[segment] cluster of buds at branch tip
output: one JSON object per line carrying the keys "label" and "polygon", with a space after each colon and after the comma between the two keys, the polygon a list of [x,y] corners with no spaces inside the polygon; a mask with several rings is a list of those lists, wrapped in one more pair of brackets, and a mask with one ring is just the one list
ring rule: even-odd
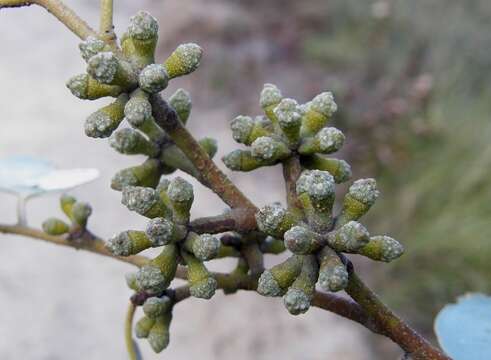
{"label": "cluster of buds at branch tip", "polygon": [[251,150],[236,150],[223,158],[226,166],[233,170],[250,171],[262,166],[269,166],[284,162],[293,157],[297,158],[302,170],[295,183],[295,205],[287,209],[278,204],[266,205],[256,213],[256,222],[260,231],[276,239],[282,239],[284,246],[294,254],[283,262],[264,271],[259,279],[257,291],[264,296],[283,296],[283,303],[290,313],[296,315],[306,312],[311,305],[316,284],[326,291],[340,291],[348,285],[349,275],[342,253],[362,255],[377,261],[391,261],[402,255],[403,247],[399,242],[387,236],[371,236],[366,228],[358,221],[374,204],[379,195],[375,179],[361,179],[353,182],[343,200],[341,212],[336,216],[333,211],[336,185],[351,179],[351,168],[345,160],[324,157],[341,149],[345,140],[344,134],[336,128],[326,126],[337,107],[331,92],[321,93],[308,103],[300,105],[293,99],[284,98],[278,88],[271,84],[266,84],[261,94],[260,103],[266,115],[266,121],[255,121],[249,116],[239,116],[231,122],[233,138],[239,143],[250,146]]}
{"label": "cluster of buds at branch tip", "polygon": [[88,203],[77,201],[77,199],[72,196],[64,194],[60,199],[60,208],[69,220],[69,223],[57,218],[49,218],[43,222],[42,227],[44,232],[50,235],[56,235],[71,234],[75,237],[82,236],[85,232],[87,227],[88,219],[92,213],[92,208]]}
{"label": "cluster of buds at branch tip", "polygon": [[343,160],[328,158],[324,156],[340,150],[344,143],[345,137],[341,131],[333,127],[327,127],[326,124],[337,109],[332,93],[328,92],[321,93],[308,103],[299,105],[295,99],[283,98],[280,90],[274,84],[265,84],[260,97],[260,104],[266,116],[259,116],[254,120],[248,116],[237,116],[230,124],[234,140],[252,148],[248,150],[235,150],[221,158],[229,169],[236,171],[251,171],[263,166],[272,166],[286,161],[293,156],[300,156],[300,161],[303,167],[309,169],[320,169],[330,172],[337,184],[351,179],[351,169],[348,163]]}
{"label": "cluster of buds at branch tip", "polygon": [[145,338],[156,353],[160,352],[168,346],[170,338],[170,325],[172,318],[173,301],[167,295],[163,295],[159,297],[156,296],[147,298],[142,306],[144,315],[135,325],[135,335],[139,338]]}

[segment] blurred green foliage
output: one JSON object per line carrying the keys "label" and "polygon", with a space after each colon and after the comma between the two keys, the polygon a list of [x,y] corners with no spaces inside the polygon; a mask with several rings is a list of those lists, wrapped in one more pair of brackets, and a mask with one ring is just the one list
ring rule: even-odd
{"label": "blurred green foliage", "polygon": [[[444,305],[466,291],[479,291],[491,293],[491,42],[491,2],[487,0],[448,0],[376,1],[337,0],[328,2],[329,15],[324,28],[305,42],[304,53],[307,58],[318,62],[348,78],[361,77],[357,84],[365,92],[377,91],[381,81],[395,84],[388,92],[397,92],[411,81],[411,76],[400,77],[412,62],[418,63],[418,70],[411,75],[431,74],[434,86],[429,101],[417,112],[412,111],[390,124],[374,121],[373,134],[381,131],[392,155],[389,166],[378,166],[373,174],[379,176],[383,193],[371,221],[404,243],[407,250],[405,256],[377,276],[380,291],[397,310],[411,317],[416,324],[429,330],[436,312]],[[376,103],[368,100],[361,111],[341,114],[352,131],[367,126],[359,124],[359,115]],[[377,152],[376,138],[372,142],[366,153]]]}

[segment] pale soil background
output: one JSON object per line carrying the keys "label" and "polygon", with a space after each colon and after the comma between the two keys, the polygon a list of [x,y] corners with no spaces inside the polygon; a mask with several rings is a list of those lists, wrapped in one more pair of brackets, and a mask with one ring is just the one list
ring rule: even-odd
{"label": "pale soil background", "polygon": [[[107,101],[85,102],[74,98],[63,85],[69,77],[83,71],[84,65],[78,54],[78,39],[42,9],[33,6],[29,8],[0,11],[0,122],[0,157],[21,154],[38,156],[52,161],[60,167],[97,167],[103,172],[100,179],[73,192],[79,198],[92,204],[94,211],[90,226],[95,233],[107,237],[118,231],[144,226],[144,219],[127,211],[120,203],[120,194],[109,189],[110,178],[120,168],[139,163],[142,159],[122,156],[112,150],[104,140],[94,141],[83,134],[83,119]],[[122,328],[129,293],[123,276],[131,267],[108,259],[19,237],[0,235],[0,359],[50,360],[125,359]],[[156,357],[145,342],[140,343],[146,359],[347,359],[371,359],[368,332],[344,319],[314,309],[297,318],[290,316],[277,299],[267,299],[251,293],[242,292],[228,298],[219,294],[209,302],[189,300],[175,308],[170,347],[162,354]],[[165,45],[172,49],[181,40],[194,40],[188,32],[185,39],[179,38],[181,24],[208,14],[210,27],[199,40],[213,33],[223,19],[231,15],[244,20],[233,7],[210,1],[183,1],[173,0],[136,5],[140,1],[116,1],[116,26],[119,33],[127,26],[129,17],[140,8],[148,9],[161,19],[161,36],[166,38]],[[193,79],[199,79],[193,95],[196,103],[190,123],[191,130],[199,136],[212,135],[220,141],[217,159],[234,147],[226,121],[235,115],[225,97],[219,106],[207,105],[208,98],[206,78],[194,75],[177,84],[188,88]],[[242,176],[231,175],[259,206],[284,196],[277,168]],[[28,208],[30,225],[37,226],[48,216],[60,215],[57,196],[49,196],[31,201]],[[197,185],[194,216],[219,213],[224,207],[214,195]],[[92,24],[97,24],[97,1],[66,1]],[[0,195],[0,218],[2,223],[14,222],[15,202],[11,196]],[[298,75],[293,73],[283,79],[273,71],[264,82],[295,83]],[[236,50],[240,59],[241,51],[251,51],[260,58],[264,45],[260,41]],[[202,66],[220,66],[205,59]],[[290,91],[292,96],[301,91],[292,85]],[[217,268],[225,269],[228,264],[218,264]],[[260,93],[259,80],[254,91]],[[230,94],[237,97],[240,92]]]}

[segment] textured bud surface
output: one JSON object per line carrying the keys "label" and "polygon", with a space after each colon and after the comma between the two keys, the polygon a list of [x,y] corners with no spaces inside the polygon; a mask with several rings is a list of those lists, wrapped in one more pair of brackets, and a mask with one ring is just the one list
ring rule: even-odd
{"label": "textured bud surface", "polygon": [[110,238],[106,243],[106,248],[113,254],[117,256],[127,256],[131,255],[132,246],[131,239],[128,232],[127,231],[117,234]]}
{"label": "textured bud surface", "polygon": [[155,318],[162,315],[170,310],[172,306],[172,302],[170,298],[166,296],[162,296],[161,298],[157,297],[151,297],[146,300],[143,305],[143,310],[146,316],[150,318]]}
{"label": "textured bud surface", "polygon": [[174,108],[181,118],[181,121],[186,122],[192,107],[192,103],[190,93],[180,87],[169,99],[169,104]]}
{"label": "textured bud surface", "polygon": [[327,127],[320,130],[316,136],[319,142],[319,146],[322,152],[334,152],[340,149],[343,145],[345,138],[344,134],[339,130],[333,127]]}
{"label": "textured bud surface", "polygon": [[188,74],[194,71],[199,67],[203,51],[202,51],[201,47],[196,44],[192,43],[188,43],[179,45],[176,49],[166,61],[165,66],[171,78]]}
{"label": "textured bud surface", "polygon": [[216,257],[220,248],[221,243],[219,239],[209,234],[200,234],[196,239],[193,244],[192,249],[194,255],[200,260],[204,261],[212,259]]}
{"label": "textured bud surface", "polygon": [[315,97],[309,104],[311,109],[320,113],[328,117],[330,117],[333,113],[337,111],[337,106],[334,100],[334,95],[330,92],[323,92]]}
{"label": "textured bud surface", "polygon": [[72,77],[65,83],[67,87],[73,95],[77,97],[82,99],[86,98],[87,94],[87,79],[88,75],[86,74],[80,74]]}
{"label": "textured bud surface", "polygon": [[210,299],[215,293],[217,286],[217,280],[212,277],[207,277],[193,284],[190,288],[190,292],[193,297],[205,299]]}
{"label": "textured bud surface", "polygon": [[258,285],[257,290],[258,293],[264,296],[268,296],[273,297],[279,296],[282,294],[282,290],[277,282],[274,278],[270,270],[265,270],[261,275],[258,281]]}
{"label": "textured bud surface", "polygon": [[164,66],[159,64],[150,64],[141,71],[139,75],[139,85],[141,89],[147,92],[152,94],[157,93],[165,89],[168,85],[169,77],[166,70]]}
{"label": "textured bud surface", "polygon": [[164,218],[154,218],[149,221],[146,228],[146,233],[148,236],[154,247],[166,245],[174,240],[174,225],[171,221]]}
{"label": "textured bud surface", "polygon": [[128,30],[128,34],[132,37],[139,40],[147,40],[156,37],[158,33],[159,27],[157,20],[151,15],[145,11],[139,11],[138,13],[130,18],[130,24]]}
{"label": "textured bud surface", "polygon": [[136,280],[138,287],[152,294],[156,294],[163,291],[168,286],[167,281],[159,268],[151,265],[146,265],[139,269],[136,276]]}
{"label": "textured bud surface", "polygon": [[354,221],[350,221],[339,229],[337,232],[335,242],[339,246],[333,246],[336,250],[341,251],[356,251],[366,244],[369,240],[369,234],[367,230],[363,225],[358,222]]}
{"label": "textured bud surface", "polygon": [[79,47],[82,58],[86,61],[87,61],[92,57],[105,49],[105,42],[92,36],[88,36],[84,41],[79,44]]}
{"label": "textured bud surface", "polygon": [[335,184],[334,179],[330,173],[326,171],[314,170],[305,170],[301,175],[297,181],[296,186],[297,194],[307,193],[311,197],[315,199],[326,199],[334,195],[335,188]]}
{"label": "textured bud surface", "polygon": [[277,204],[273,204],[271,205],[267,205],[259,210],[259,211],[256,215],[256,219],[258,227],[260,230],[268,234],[275,233],[281,224],[284,219],[286,215],[286,211],[281,205]]}
{"label": "textured bud surface", "polygon": [[280,91],[275,85],[267,83],[268,84],[264,84],[263,90],[261,92],[260,99],[260,103],[261,107],[265,108],[266,107],[277,104],[281,101],[282,97],[282,95]]}
{"label": "textured bud surface", "polygon": [[299,289],[290,288],[284,296],[283,301],[285,306],[291,314],[296,315],[304,313],[309,309],[311,301],[309,296]]}
{"label": "textured bud surface", "polygon": [[309,251],[313,239],[312,238],[313,234],[309,230],[302,226],[294,226],[287,231],[284,235],[285,246],[291,251],[298,254],[303,254]]}
{"label": "textured bud surface", "polygon": [[339,265],[339,266],[330,267],[319,273],[318,281],[321,288],[327,291],[331,291],[335,292],[343,289],[347,286],[349,278],[348,273],[344,266]]}
{"label": "textured bud surface", "polygon": [[155,190],[151,188],[132,186],[126,186],[123,190],[121,203],[127,207],[130,211],[134,211],[140,214],[144,214],[148,212],[156,202],[160,201],[159,195]]}
{"label": "textured bud surface", "polygon": [[107,84],[111,83],[114,79],[118,68],[118,60],[112,52],[101,52],[91,57],[88,62],[87,72],[94,78],[103,83]]}
{"label": "textured bud surface", "polygon": [[356,181],[350,186],[349,190],[349,194],[355,199],[366,205],[373,205],[378,197],[379,193],[375,179],[371,178],[361,179]]}
{"label": "textured bud surface", "polygon": [[277,105],[273,111],[281,125],[287,128],[301,125],[300,124],[301,116],[298,109],[298,103],[292,99],[286,98],[281,100],[281,102]]}
{"label": "textured bud surface", "polygon": [[194,200],[194,194],[192,185],[181,177],[176,177],[171,181],[167,190],[167,193],[170,199],[175,202],[188,202]]}
{"label": "textured bud surface", "polygon": [[232,120],[230,124],[231,129],[234,140],[240,143],[246,143],[254,126],[254,122],[252,118],[248,116],[238,116]]}
{"label": "textured bud surface", "polygon": [[136,127],[141,126],[144,121],[152,116],[152,108],[150,103],[147,99],[140,97],[133,97],[125,104],[124,112],[125,116],[129,123]]}

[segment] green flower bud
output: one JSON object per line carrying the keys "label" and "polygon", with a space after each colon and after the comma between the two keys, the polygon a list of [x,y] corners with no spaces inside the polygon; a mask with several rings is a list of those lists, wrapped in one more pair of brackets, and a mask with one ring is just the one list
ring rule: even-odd
{"label": "green flower bud", "polygon": [[299,139],[301,123],[301,115],[298,109],[298,104],[295,100],[291,99],[285,98],[274,108],[273,112],[278,120],[278,123],[280,127],[290,143],[293,145],[298,143]]}
{"label": "green flower bud", "polygon": [[112,52],[101,52],[91,57],[88,62],[87,73],[93,77],[96,80],[103,84],[120,86],[125,89],[131,88],[137,85],[137,80],[135,72],[130,64],[117,58]]}
{"label": "green flower bud", "polygon": [[155,159],[147,159],[143,164],[121,170],[114,175],[111,181],[111,188],[120,192],[126,186],[137,186],[155,188],[159,181],[162,171],[162,166],[159,160]]}
{"label": "green flower bud", "polygon": [[314,155],[308,156],[301,156],[301,163],[305,168],[310,169],[316,169],[329,172],[333,176],[336,183],[342,183],[349,180],[352,175],[351,167],[346,161],[332,158],[328,158],[313,154]]}
{"label": "green flower bud", "polygon": [[43,231],[48,234],[56,236],[64,234],[69,232],[69,226],[63,221],[59,219],[55,218],[49,218],[43,222],[42,227]]}
{"label": "green flower bud", "polygon": [[293,315],[298,315],[306,312],[310,307],[315,291],[315,285],[317,280],[319,267],[315,255],[306,255],[303,259],[302,269],[299,275],[290,287],[284,296],[283,299],[284,304],[288,311]]}
{"label": "green flower bud", "polygon": [[137,273],[135,272],[125,273],[125,279],[127,286],[132,290],[137,291],[141,290],[138,288],[137,279]]}
{"label": "green flower bud", "polygon": [[169,77],[164,66],[160,64],[150,64],[143,69],[140,73],[138,82],[141,89],[150,94],[158,93],[165,89],[168,85]]}
{"label": "green flower bud", "polygon": [[164,65],[166,69],[170,79],[181,76],[189,74],[193,72],[199,67],[202,56],[203,51],[199,45],[192,43],[182,44],[178,46],[165,62]]}
{"label": "green flower bud", "polygon": [[325,92],[316,96],[312,101],[307,104],[302,121],[302,127],[301,132],[302,136],[311,136],[315,134],[324,127],[328,120],[337,109],[337,105],[334,101],[334,98],[331,92]]}
{"label": "green flower bud", "polygon": [[146,233],[149,238],[151,242],[153,247],[161,246],[169,244],[174,242],[180,240],[178,232],[174,223],[168,219],[162,218],[154,218],[149,221],[146,228]]}
{"label": "green flower bud", "polygon": [[174,109],[178,115],[179,118],[183,125],[187,123],[192,107],[191,97],[189,93],[183,89],[179,88],[169,99],[169,103]]}
{"label": "green flower bud", "polygon": [[251,145],[251,152],[252,156],[268,163],[269,164],[273,164],[277,162],[285,159],[291,155],[291,152],[286,144],[281,141],[276,140],[270,137],[263,136],[256,139]]}
{"label": "green flower bud", "polygon": [[368,212],[368,211],[375,202],[379,195],[377,188],[375,179],[369,178],[367,179],[361,179],[354,182],[350,187],[347,194],[345,196],[341,213],[337,219],[336,226],[338,228],[343,225],[352,220],[357,220]]}
{"label": "green flower bud", "polygon": [[166,296],[160,297],[151,297],[145,300],[143,307],[143,311],[147,317],[152,318],[156,318],[161,316],[169,312],[172,308],[172,302],[170,298]]}
{"label": "green flower bud", "polygon": [[86,39],[79,44],[79,49],[82,57],[86,62],[93,56],[99,53],[104,51],[106,48],[106,43],[103,41],[93,36],[88,36]]}
{"label": "green flower bud", "polygon": [[316,251],[322,247],[324,243],[317,233],[315,233],[307,228],[303,226],[294,226],[287,231],[284,235],[284,242],[287,249],[296,254],[303,255],[312,253]]}
{"label": "green flower bud", "polygon": [[173,313],[169,312],[157,318],[154,325],[151,329],[148,335],[148,341],[155,353],[159,353],[167,347],[169,343],[169,331],[170,323],[172,319],[172,314]]}
{"label": "green flower bud", "polygon": [[300,272],[302,267],[302,256],[294,255],[281,263],[274,266],[270,269],[263,272],[258,281],[257,292],[264,296],[276,297],[284,294],[289,286],[293,283]]}
{"label": "green flower bud", "polygon": [[76,202],[77,201],[74,197],[67,194],[63,194],[60,198],[60,206],[62,210],[69,219],[72,219],[72,212],[73,206]]}
{"label": "green flower bud", "polygon": [[328,245],[335,250],[339,252],[346,252],[351,253],[356,252],[367,244],[369,240],[369,234],[366,228],[361,224],[355,221],[350,221],[337,230],[332,232],[328,234],[327,239]]}
{"label": "green flower bud", "polygon": [[199,140],[199,145],[203,148],[210,158],[211,159],[214,157],[218,149],[217,143],[216,139],[208,137]]}
{"label": "green flower bud", "polygon": [[151,247],[152,243],[145,233],[141,231],[136,231],[128,230],[116,235],[109,239],[106,244],[106,248],[113,254],[117,256],[128,256],[137,254],[142,251]]}
{"label": "green flower bud", "polygon": [[151,329],[154,325],[155,323],[155,319],[150,318],[146,316],[143,316],[135,325],[135,334],[137,338],[147,338],[149,334]]}
{"label": "green flower bud", "polygon": [[167,137],[164,131],[156,123],[152,115],[152,108],[148,98],[148,94],[141,89],[137,89],[132,94],[124,109],[124,113],[127,120],[133,127],[138,129],[147,135],[150,140],[157,143],[162,143]]}
{"label": "green flower bud", "polygon": [[221,158],[222,160],[227,167],[231,170],[238,171],[242,171],[246,172],[254,170],[260,167],[269,165],[268,163],[261,159],[252,156],[251,150],[238,150],[233,151]]}
{"label": "green flower bud", "polygon": [[191,231],[186,238],[184,243],[184,247],[187,251],[192,253],[198,260],[203,261],[207,261],[216,258],[219,253],[220,248],[221,244],[220,240],[213,236],[209,234],[203,234],[199,235]]}
{"label": "green flower bud", "polygon": [[82,202],[77,202],[73,205],[72,212],[72,218],[75,223],[81,227],[84,228],[86,227],[88,219],[92,212],[92,208],[88,203]]}
{"label": "green flower bud", "polygon": [[347,287],[349,276],[346,267],[335,251],[327,246],[325,246],[321,251],[318,256],[319,263],[320,265],[318,281],[321,288],[326,291],[330,291],[334,292],[342,290]]}
{"label": "green flower bud", "polygon": [[137,286],[143,290],[150,294],[158,294],[166,289],[174,278],[177,269],[178,261],[178,254],[176,245],[172,244],[164,246],[164,247],[160,255],[154,259],[148,264],[139,269],[136,276]]}
{"label": "green flower bud", "polygon": [[174,216],[175,222],[182,224],[186,224],[189,220],[191,207],[194,200],[194,194],[192,185],[182,178],[180,177],[176,177],[171,181],[167,190],[167,194],[170,201],[172,205]]}
{"label": "green flower bud", "polygon": [[114,102],[106,106],[91,114],[87,119],[85,123],[85,134],[90,137],[97,138],[102,138],[109,137],[122,121],[124,117],[124,109],[125,105],[128,100],[128,94],[121,94]]}
{"label": "green flower bud", "polygon": [[264,253],[275,254],[279,254],[285,251],[286,249],[284,242],[271,236],[267,236],[260,244],[260,250]]}
{"label": "green flower bud", "polygon": [[206,299],[210,299],[214,294],[216,290],[217,286],[217,282],[212,275],[207,269],[203,263],[194,256],[186,251],[182,251],[181,254],[188,268],[188,281],[190,286],[190,290],[191,296]]}
{"label": "green flower bud", "polygon": [[267,205],[260,209],[255,215],[257,223],[259,230],[269,235],[276,237],[282,237],[285,232],[289,229],[295,224],[297,219],[291,213],[286,210],[279,204],[274,204],[270,205]]}
{"label": "green flower bud", "polygon": [[141,64],[148,64],[153,62],[155,50],[158,38],[158,34],[159,26],[157,20],[147,12],[143,11],[139,11],[138,13],[130,18],[130,25],[128,29],[128,38],[131,39],[132,51],[130,55],[136,56]]}
{"label": "green flower bud", "polygon": [[117,151],[123,154],[130,155],[142,154],[150,157],[154,157],[158,155],[159,151],[159,147],[155,144],[149,141],[142,135],[138,132],[130,128],[123,128],[113,133],[109,140],[110,140],[110,145]]}
{"label": "green flower bud", "polygon": [[266,115],[273,123],[277,123],[277,118],[273,111],[275,107],[279,104],[282,99],[282,95],[279,89],[275,85],[266,83],[268,84],[264,84],[263,90],[261,91],[260,98],[260,104],[264,111]]}
{"label": "green flower bud", "polygon": [[333,127],[325,127],[320,130],[314,137],[309,137],[305,138],[298,150],[302,154],[306,155],[310,154],[317,153],[329,154],[337,151],[343,146],[345,138],[344,134],[339,130]]}
{"label": "green flower bud", "polygon": [[248,116],[238,116],[230,122],[233,137],[235,141],[248,145],[252,144],[257,138],[265,136],[271,135],[271,131],[265,127],[268,126],[260,116],[254,120]]}
{"label": "green flower bud", "polygon": [[403,245],[394,239],[390,237],[386,236],[375,236],[370,238],[370,241],[363,247],[359,250],[359,254],[370,258],[377,261],[389,262],[400,257],[404,253],[404,249]]}
{"label": "green flower bud", "polygon": [[66,85],[73,95],[81,99],[92,100],[107,96],[116,97],[122,93],[123,89],[119,86],[109,85],[103,84],[94,79],[87,74],[82,74],[74,76],[67,81]]}
{"label": "green flower bud", "polygon": [[141,215],[149,218],[164,217],[169,217],[171,213],[162,200],[156,190],[149,188],[134,186],[128,186],[123,189],[122,199],[121,203],[127,207],[130,211],[134,211]]}
{"label": "green flower bud", "polygon": [[334,179],[331,174],[325,171],[315,170],[307,170],[303,171],[296,184],[296,191],[298,195],[305,193],[317,204],[322,204],[326,207],[330,207],[334,198],[335,190],[335,184]]}

